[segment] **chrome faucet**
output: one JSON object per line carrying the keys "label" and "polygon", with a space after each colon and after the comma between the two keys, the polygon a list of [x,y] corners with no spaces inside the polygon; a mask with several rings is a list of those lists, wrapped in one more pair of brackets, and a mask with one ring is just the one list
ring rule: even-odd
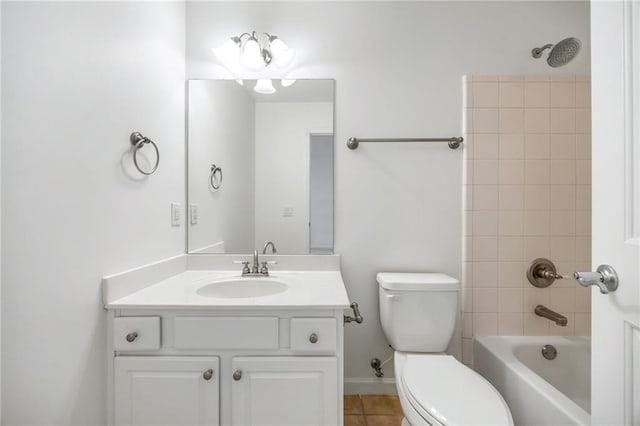
{"label": "chrome faucet", "polygon": [[252,267],[249,267],[250,261],[234,261],[233,263],[243,264],[242,276],[269,276],[269,271],[267,265],[271,263],[274,264],[277,262],[273,261],[264,261],[260,262],[259,259],[258,250],[254,248],[253,255]]}
{"label": "chrome faucet", "polygon": [[542,305],[537,305],[534,310],[535,314],[542,317],[546,318],[554,322],[559,326],[567,326],[568,320],[566,317]]}
{"label": "chrome faucet", "polygon": [[267,249],[270,245],[271,246],[272,252],[272,254],[276,254],[277,252],[276,248],[273,242],[271,241],[269,241],[264,245],[263,249],[262,254],[266,254]]}
{"label": "chrome faucet", "polygon": [[259,273],[259,262],[258,253],[257,249],[254,249],[253,256],[253,265],[251,271],[252,274],[256,274]]}

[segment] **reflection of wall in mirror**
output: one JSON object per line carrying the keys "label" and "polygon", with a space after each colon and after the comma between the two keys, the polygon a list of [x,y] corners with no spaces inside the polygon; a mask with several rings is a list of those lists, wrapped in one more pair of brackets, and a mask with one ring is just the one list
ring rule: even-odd
{"label": "reflection of wall in mirror", "polygon": [[309,202],[309,220],[310,224],[309,235],[309,248],[310,254],[332,254],[334,245],[333,224],[333,212],[334,203],[333,194],[334,178],[333,174],[334,142],[333,134],[312,134],[310,139]]}
{"label": "reflection of wall in mirror", "polygon": [[312,134],[333,134],[333,104],[329,102],[274,102],[274,103],[256,103],[256,141],[255,232],[255,245],[260,247],[267,241],[271,240],[275,242],[279,252],[304,254],[309,252],[309,178],[310,138]]}
{"label": "reflection of wall in mirror", "polygon": [[[188,124],[189,146],[188,150],[189,178],[189,203],[198,204],[198,224],[189,223],[188,252],[195,253],[246,252],[248,247],[252,247],[254,240],[253,218],[254,188],[254,119],[254,101],[244,88],[234,83],[224,84],[203,80],[191,80],[189,84],[189,117]],[[223,185],[218,192],[212,192],[209,188],[208,181],[212,162],[221,167],[224,175]]]}

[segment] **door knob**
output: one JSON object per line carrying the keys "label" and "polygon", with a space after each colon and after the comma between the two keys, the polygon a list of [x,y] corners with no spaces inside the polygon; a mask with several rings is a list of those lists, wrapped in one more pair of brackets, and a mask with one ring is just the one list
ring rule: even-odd
{"label": "door knob", "polygon": [[239,381],[242,377],[242,370],[235,370],[233,374],[233,378],[235,381]]}
{"label": "door knob", "polygon": [[588,287],[594,285],[598,286],[602,294],[606,294],[615,291],[618,286],[618,277],[614,268],[608,265],[600,265],[595,272],[575,272],[574,277],[579,284],[584,287]]}
{"label": "door knob", "polygon": [[210,381],[213,376],[213,370],[211,369],[207,369],[203,374],[203,379],[208,381],[209,379]]}

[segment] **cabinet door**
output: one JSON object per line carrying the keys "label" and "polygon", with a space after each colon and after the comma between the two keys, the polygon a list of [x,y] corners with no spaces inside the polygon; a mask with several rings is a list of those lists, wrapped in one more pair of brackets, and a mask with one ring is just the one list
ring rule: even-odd
{"label": "cabinet door", "polygon": [[237,357],[232,359],[232,411],[231,416],[233,425],[271,426],[338,425],[338,401],[337,358],[333,357]]}
{"label": "cabinet door", "polygon": [[115,358],[115,425],[157,425],[219,425],[219,361],[217,357],[132,357],[122,356]]}

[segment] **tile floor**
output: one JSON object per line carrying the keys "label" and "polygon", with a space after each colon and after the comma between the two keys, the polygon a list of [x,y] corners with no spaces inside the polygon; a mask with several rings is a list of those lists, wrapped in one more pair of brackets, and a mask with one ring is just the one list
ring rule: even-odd
{"label": "tile floor", "polygon": [[344,426],[400,426],[403,418],[401,406],[397,395],[348,395],[344,397]]}

